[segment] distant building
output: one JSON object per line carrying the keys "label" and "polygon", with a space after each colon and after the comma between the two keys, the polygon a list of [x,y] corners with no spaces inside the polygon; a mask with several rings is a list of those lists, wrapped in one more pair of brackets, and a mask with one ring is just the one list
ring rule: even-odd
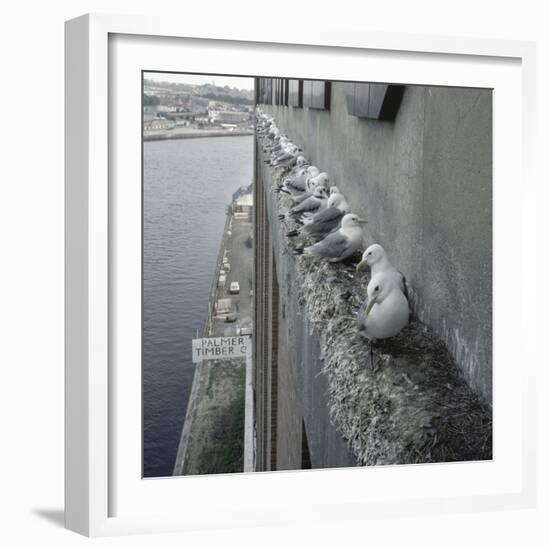
{"label": "distant building", "polygon": [[144,120],[144,131],[160,131],[167,130],[171,129],[175,127],[175,122],[173,121],[162,118],[153,118],[155,119]]}
{"label": "distant building", "polygon": [[235,124],[244,123],[248,121],[250,117],[249,113],[240,111],[229,111],[213,110],[209,110],[209,118],[212,123],[216,123],[220,124],[224,123],[229,124]]}
{"label": "distant building", "polygon": [[232,195],[232,200],[233,202],[237,200],[241,195],[246,194],[252,194],[253,192],[253,184],[251,183],[248,185],[243,185],[238,188]]}
{"label": "distant building", "polygon": [[248,186],[242,186],[233,194],[232,201],[232,210],[233,214],[236,218],[251,219],[253,207],[253,202],[252,183]]}
{"label": "distant building", "polygon": [[158,106],[152,105],[145,105],[143,108],[143,117],[144,121],[150,120],[156,118],[157,116]]}
{"label": "distant building", "polygon": [[240,196],[232,205],[233,213],[236,218],[240,218],[251,219],[253,206],[253,194],[249,193]]}

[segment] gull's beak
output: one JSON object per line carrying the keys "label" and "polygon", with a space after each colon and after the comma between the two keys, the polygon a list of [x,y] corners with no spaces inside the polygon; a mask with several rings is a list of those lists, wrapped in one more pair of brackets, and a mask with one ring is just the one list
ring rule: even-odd
{"label": "gull's beak", "polygon": [[372,308],[375,304],[376,302],[375,298],[371,298],[367,306],[366,312],[366,316],[368,316]]}
{"label": "gull's beak", "polygon": [[358,223],[362,224],[366,224],[369,222],[365,219],[358,219]]}
{"label": "gull's beak", "polygon": [[360,271],[365,269],[368,265],[366,260],[362,260],[362,261],[358,263],[356,267],[356,271]]}

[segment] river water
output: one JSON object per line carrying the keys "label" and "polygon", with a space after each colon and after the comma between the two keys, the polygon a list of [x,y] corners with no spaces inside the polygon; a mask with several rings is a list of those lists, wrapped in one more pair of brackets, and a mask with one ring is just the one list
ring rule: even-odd
{"label": "river water", "polygon": [[225,220],[225,210],[238,186],[250,184],[253,176],[253,138],[249,136],[169,140],[144,142],[143,240],[143,476],[171,476],[173,469],[193,378],[194,366],[191,360],[191,339],[195,337],[197,329],[201,332],[207,316],[208,301]]}

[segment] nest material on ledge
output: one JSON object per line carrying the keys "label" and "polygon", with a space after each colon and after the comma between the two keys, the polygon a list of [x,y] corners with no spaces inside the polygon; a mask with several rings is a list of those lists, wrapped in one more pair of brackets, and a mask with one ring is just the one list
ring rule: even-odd
{"label": "nest material on ledge", "polygon": [[[412,314],[410,324],[396,337],[377,343],[374,347],[374,365],[372,365],[368,341],[359,335],[356,326],[356,313],[365,298],[369,275],[354,272],[360,255],[345,263],[333,264],[307,256],[292,257],[291,252],[296,243],[285,236],[287,231],[294,228],[294,222],[275,219],[271,222],[279,225],[281,253],[287,254],[297,273],[296,280],[300,282],[299,296],[320,344],[322,373],[327,377],[331,420],[347,442],[359,465],[402,464],[492,459],[492,410],[480,400],[467,384],[443,342]],[[287,197],[273,194],[266,189],[279,213],[285,213],[291,204]],[[270,170],[273,183],[280,183],[282,175],[278,170]]]}

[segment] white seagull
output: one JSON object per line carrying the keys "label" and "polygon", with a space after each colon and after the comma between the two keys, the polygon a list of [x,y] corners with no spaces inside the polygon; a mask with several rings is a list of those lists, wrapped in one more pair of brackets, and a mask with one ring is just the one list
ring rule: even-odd
{"label": "white seagull", "polygon": [[[303,194],[305,191],[305,187],[306,181],[308,177],[308,167],[301,167],[295,172],[289,174],[282,183],[278,186],[278,190],[292,196],[296,194]],[[309,191],[308,195],[312,194]]]}
{"label": "white seagull", "polygon": [[408,299],[408,295],[405,276],[398,270],[391,263],[384,248],[378,244],[372,244],[363,253],[361,262],[356,266],[356,270],[359,271],[369,266],[371,270],[371,277],[373,277],[377,274],[381,273],[385,273],[392,284],[401,290]]}
{"label": "white seagull", "polygon": [[409,307],[407,299],[403,293],[395,284],[389,272],[379,272],[372,277],[367,288],[367,297],[358,314],[357,325],[360,334],[368,338],[371,342],[396,336],[409,322]]}
{"label": "white seagull", "polygon": [[326,172],[322,172],[310,177],[306,181],[306,190],[312,190],[316,188],[316,187],[320,185],[324,187],[329,191],[329,183],[330,179],[329,176]]}
{"label": "white seagull", "polygon": [[325,259],[332,263],[339,262],[354,254],[361,247],[363,238],[361,225],[368,222],[360,218],[356,215],[351,213],[345,215],[342,219],[341,228],[327,236],[321,241],[305,248],[294,248],[294,255],[306,254]]}

